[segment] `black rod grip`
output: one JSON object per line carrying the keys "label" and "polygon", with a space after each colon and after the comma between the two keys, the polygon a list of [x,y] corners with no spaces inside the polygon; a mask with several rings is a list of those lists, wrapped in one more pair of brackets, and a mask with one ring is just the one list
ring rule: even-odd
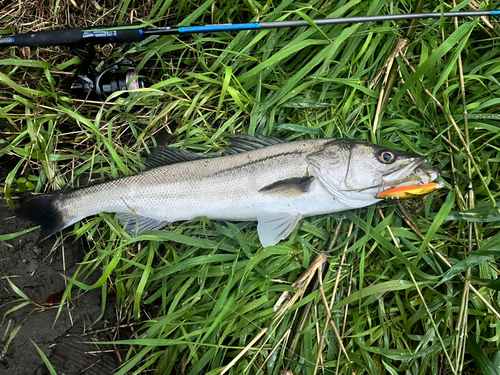
{"label": "black rod grip", "polygon": [[[11,37],[14,41],[13,45],[21,47],[27,46],[30,47],[63,46],[68,46],[82,44],[94,44],[138,42],[144,39],[142,29],[106,30],[105,26],[92,29],[70,28],[55,30],[50,30],[20,34]],[[6,40],[5,45],[9,45]]]}
{"label": "black rod grip", "polygon": [[144,39],[143,34],[143,30],[141,29],[123,29],[121,30],[116,30],[116,41],[119,42],[123,43],[138,42],[143,40]]}
{"label": "black rod grip", "polygon": [[65,28],[67,29],[51,30],[25,33],[16,35],[13,37],[15,46],[23,47],[27,46],[32,47],[66,45],[74,45],[82,42],[83,34],[83,30],[79,28]]}

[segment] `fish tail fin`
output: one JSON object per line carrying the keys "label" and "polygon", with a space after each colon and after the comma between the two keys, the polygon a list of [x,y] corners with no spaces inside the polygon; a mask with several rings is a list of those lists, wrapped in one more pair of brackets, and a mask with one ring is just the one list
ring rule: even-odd
{"label": "fish tail fin", "polygon": [[59,231],[70,225],[71,223],[64,219],[62,212],[57,207],[55,204],[56,199],[59,194],[48,194],[37,196],[23,204],[23,205],[13,213],[18,217],[35,223],[41,227],[41,232],[39,237],[36,242],[37,245],[44,240]]}

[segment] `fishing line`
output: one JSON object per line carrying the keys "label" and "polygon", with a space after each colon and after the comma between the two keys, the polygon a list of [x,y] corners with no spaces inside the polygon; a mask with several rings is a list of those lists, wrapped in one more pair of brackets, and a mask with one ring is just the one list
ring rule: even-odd
{"label": "fishing line", "polygon": [[[230,55],[233,57],[223,63],[226,64],[230,64],[238,59],[245,58],[246,55],[254,58],[259,55],[263,54],[267,52],[270,53],[287,48],[287,46],[283,47],[276,47],[247,53],[243,52],[238,56]],[[401,27],[396,30],[390,30],[374,31],[366,30],[352,35],[348,37],[349,39],[373,33],[382,33],[386,34],[393,33],[398,33],[410,28],[410,26],[405,27]],[[185,58],[179,58],[177,62],[179,63],[183,60],[196,60],[200,58],[200,54],[193,46],[178,39],[180,43],[185,43],[186,47],[191,48],[195,54],[199,54],[197,58],[193,57]],[[312,86],[313,86],[315,81],[320,81],[318,77],[312,76],[311,81],[313,82],[309,88],[305,91],[303,95],[307,96],[315,91]],[[417,27],[432,27],[439,26],[439,21],[433,21],[428,25],[417,25]],[[214,61],[220,58],[216,56],[203,56],[204,61]],[[289,60],[292,56],[287,56],[282,60]],[[470,21],[460,21],[460,24],[468,23]],[[453,25],[455,22],[450,21],[446,24]],[[178,69],[172,61],[173,69]],[[338,38],[333,38],[332,41],[334,41]],[[364,80],[360,80],[361,84]],[[207,48],[208,52],[211,49]],[[218,50],[222,52],[225,50]],[[191,42],[194,44],[197,42]]]}
{"label": "fishing line", "polygon": [[[180,67],[176,65],[185,61],[193,61],[198,64],[202,54],[202,59],[206,62],[213,62],[221,58],[215,55],[209,56],[205,55],[205,51],[211,51],[213,50],[224,53],[224,49],[214,48],[206,48],[204,52],[197,51],[194,46],[200,40],[188,43],[176,38],[179,42],[183,43],[188,48],[192,50],[196,57],[184,57],[174,58],[175,62],[166,58],[163,62],[172,64],[173,69],[179,69]],[[260,63],[257,56],[267,53],[275,53],[288,47],[287,45],[282,47],[276,47],[255,51],[247,52],[238,52],[242,54],[236,56],[232,53],[230,58],[222,63],[225,65],[230,65],[238,59],[245,59],[246,57],[255,58],[256,63]],[[346,39],[355,38],[361,36],[366,36],[370,34],[389,34],[402,32],[410,28],[410,26],[403,27],[400,27],[395,30],[389,30],[373,31],[367,30],[353,34]],[[433,21],[427,25],[416,25],[416,27],[423,27],[427,28],[432,27],[439,26],[439,21]],[[315,90],[311,87],[303,94],[307,96]],[[282,61],[288,61],[292,56],[292,55],[284,57]],[[312,75],[311,79],[314,83],[319,78]],[[460,25],[467,23],[470,21],[459,20]],[[447,21],[446,24],[453,25],[454,21]],[[332,38],[331,41],[334,42],[337,38]],[[163,68],[155,68],[159,70]]]}
{"label": "fishing line", "polygon": [[[247,322],[251,325],[258,329],[257,334],[265,328],[258,325],[249,319],[244,315],[237,312],[236,310],[226,306],[227,305],[222,305],[221,309],[226,309],[228,312],[233,313]],[[293,351],[286,346],[286,342],[281,344],[284,350],[296,356],[298,359],[303,361],[304,363],[314,367],[316,366],[316,362],[309,361],[308,359],[302,356],[297,352]],[[280,324],[279,322],[273,330],[268,330],[264,335],[270,343],[279,343],[282,338],[275,338],[271,335],[276,331]],[[203,291],[211,300],[217,304],[218,302],[204,286],[205,285],[201,285]],[[254,222],[247,222],[240,228],[238,228],[238,233],[242,232],[243,230],[252,226]],[[331,373],[335,373],[335,371],[320,365],[319,367],[325,372]],[[294,362],[298,365],[305,365],[296,360]],[[315,249],[314,253],[319,254],[319,250]],[[339,248],[345,245],[344,243],[337,246]],[[346,241],[354,235],[353,234],[347,238]],[[271,329],[271,326],[267,326],[267,328]]]}
{"label": "fishing line", "polygon": [[[257,334],[265,328],[258,325],[241,314],[231,308],[226,306],[222,306],[222,308],[242,318],[260,331],[255,334]],[[286,343],[282,343],[284,350],[294,355],[301,360],[306,364],[310,365],[314,368],[316,366],[316,362],[309,361],[308,359],[293,351],[286,346]],[[274,343],[279,342],[282,338],[275,338],[270,334],[278,328],[279,323],[271,333],[266,332],[264,335],[268,340],[270,342]],[[336,372],[328,368],[323,365],[321,365],[318,367],[325,372],[334,373]],[[203,287],[205,294],[216,303],[219,302]],[[298,365],[303,365],[297,361],[293,361]],[[266,326],[269,328],[272,326]],[[244,355],[248,355],[248,351],[247,353]],[[265,356],[263,357],[267,360]],[[243,350],[243,348],[240,349]]]}
{"label": "fishing line", "polygon": [[[411,26],[402,26],[389,30],[366,30],[352,34],[346,38],[346,40],[369,34],[395,34],[399,31],[404,31],[411,28]],[[241,55],[237,56],[231,55],[232,59],[227,62],[233,61],[245,55],[253,57],[266,52],[273,52],[283,50],[286,46],[281,47],[275,47],[247,53],[238,51]],[[174,37],[177,41],[184,44],[187,48],[191,49],[191,52],[199,55],[201,51],[196,50],[194,46],[200,42],[200,39],[188,42],[183,41],[175,36]],[[199,58],[189,57],[184,58],[180,57],[171,58],[162,61],[169,63],[173,60],[177,62],[185,60],[196,60]],[[439,26],[440,22],[432,20],[432,22],[428,24],[420,24],[413,27],[424,28]],[[221,57],[216,55],[204,57],[204,61],[215,61]],[[206,48],[205,51],[214,50],[220,52],[225,52],[225,50],[220,48]],[[471,22],[469,21],[459,20],[459,26]],[[454,21],[444,21],[445,24],[449,25],[453,25]],[[339,37],[329,39],[333,42],[336,41]],[[151,41],[152,42],[156,42],[156,39]],[[290,43],[293,40],[289,40]],[[202,38],[201,41],[203,43]]]}

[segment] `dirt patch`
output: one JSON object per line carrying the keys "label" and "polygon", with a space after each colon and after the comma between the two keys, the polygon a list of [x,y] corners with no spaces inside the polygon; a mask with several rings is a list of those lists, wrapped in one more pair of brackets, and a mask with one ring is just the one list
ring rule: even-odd
{"label": "dirt patch", "polygon": [[[37,303],[42,303],[50,296],[57,303],[57,293],[66,289],[64,274],[71,277],[84,257],[84,252],[80,242],[65,241],[53,254],[49,254],[55,242],[55,237],[45,241],[39,246],[34,245],[38,235],[38,229],[4,243],[0,242],[0,317],[5,318],[0,330],[0,373],[5,375],[44,374],[48,372],[42,358],[36,349],[34,343],[44,352],[58,373],[73,374],[112,374],[119,363],[115,347],[83,343],[116,339],[114,298],[109,295],[104,317],[98,319],[102,313],[101,288],[83,293],[74,292],[74,305],[65,305],[56,321],[58,307],[42,307],[31,304],[22,307],[23,300],[9,283],[5,276],[31,300]],[[0,235],[15,233],[33,227],[31,223],[15,218],[4,200],[0,200]],[[97,270],[85,283],[89,285],[96,281],[100,274]]]}

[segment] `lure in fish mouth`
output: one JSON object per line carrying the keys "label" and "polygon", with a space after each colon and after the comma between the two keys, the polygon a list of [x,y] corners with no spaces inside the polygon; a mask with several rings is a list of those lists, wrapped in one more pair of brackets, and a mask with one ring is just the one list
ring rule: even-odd
{"label": "lure in fish mouth", "polygon": [[420,156],[349,139],[323,139],[286,142],[271,137],[239,135],[233,138],[225,153],[219,157],[202,157],[184,150],[167,147],[155,148],[146,161],[146,170],[140,174],[81,188],[37,196],[20,207],[15,213],[19,217],[32,221],[41,226],[40,241],[86,217],[104,212],[116,213],[126,232],[133,237],[145,231],[158,229],[172,222],[190,220],[203,216],[215,220],[242,221],[258,221],[257,229],[263,246],[274,245],[289,235],[303,217],[337,212],[367,206],[379,201],[383,192],[395,188],[427,184],[439,177],[440,169],[424,167],[428,160]]}
{"label": "lure in fish mouth", "polygon": [[[421,185],[428,184],[441,176],[441,170],[437,168],[426,168],[427,160],[422,157],[422,160],[409,164],[407,168],[402,169],[396,173],[392,173],[388,175],[384,175],[382,178],[383,182],[380,186],[380,190],[377,196],[378,196],[384,191],[395,188],[413,185]],[[406,174],[406,177],[399,177]]]}

